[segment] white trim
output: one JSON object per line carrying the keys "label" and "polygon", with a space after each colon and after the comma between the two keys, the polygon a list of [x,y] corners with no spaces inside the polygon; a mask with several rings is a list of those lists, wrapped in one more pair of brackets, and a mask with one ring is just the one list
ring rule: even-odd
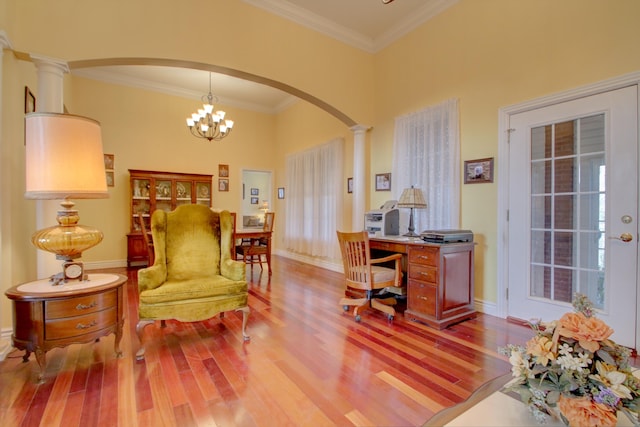
{"label": "white trim", "polygon": [[[508,282],[509,251],[508,244],[507,210],[509,205],[508,193],[509,189],[508,183],[509,159],[508,132],[511,115],[533,110],[556,104],[602,93],[633,85],[640,85],[640,72],[634,72],[625,75],[605,80],[577,88],[538,98],[521,103],[500,108],[498,120],[498,171],[497,175],[500,179],[498,181],[498,246],[497,251],[498,259],[497,266],[498,270],[497,297],[497,316],[504,318],[508,316],[508,303],[506,295]],[[636,328],[636,342],[640,344],[640,328]],[[637,307],[640,307],[640,289],[637,293]],[[640,317],[636,317],[636,325],[640,321]],[[636,315],[640,316],[639,310],[636,310]]]}
{"label": "white trim", "polygon": [[377,37],[371,37],[341,25],[324,17],[289,2],[281,0],[243,0],[244,2],[333,38],[354,47],[369,53],[375,53],[407,34],[448,8],[457,3],[459,0],[426,0],[424,6],[417,9],[405,19],[401,21]]}
{"label": "white trim", "polygon": [[0,362],[6,359],[6,357],[14,348],[11,343],[11,336],[13,331],[12,328],[4,328],[0,330]]}

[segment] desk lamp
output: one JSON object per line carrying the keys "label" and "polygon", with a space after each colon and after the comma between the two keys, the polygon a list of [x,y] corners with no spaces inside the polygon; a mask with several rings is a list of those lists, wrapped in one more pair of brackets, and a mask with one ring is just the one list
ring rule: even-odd
{"label": "desk lamp", "polygon": [[82,262],[74,261],[82,256],[82,252],[100,243],[103,238],[103,233],[95,228],[78,224],[79,216],[71,199],[100,198],[108,198],[100,129],[100,124],[95,120],[75,115],[52,113],[32,113],[26,115],[25,139],[26,143],[26,186],[25,199],[63,199],[57,218],[58,225],[36,231],[32,236],[32,242],[37,248],[56,254],[56,259],[63,260],[63,271],[50,278],[54,286],[70,280],[86,280]]}
{"label": "desk lamp", "polygon": [[414,208],[426,208],[427,206],[426,202],[424,198],[423,193],[420,189],[412,187],[405,189],[402,193],[397,206],[400,208],[411,208],[410,219],[408,229],[408,233],[404,234],[404,236],[416,237],[420,234],[415,233],[414,222],[413,223],[414,211],[413,213]]}

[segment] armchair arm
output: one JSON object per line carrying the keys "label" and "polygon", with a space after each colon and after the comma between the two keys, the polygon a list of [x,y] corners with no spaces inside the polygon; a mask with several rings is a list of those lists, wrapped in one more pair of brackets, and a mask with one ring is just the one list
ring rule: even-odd
{"label": "armchair arm", "polygon": [[138,284],[139,292],[156,288],[166,281],[166,266],[159,264],[154,264],[152,266],[138,270]]}
{"label": "armchair arm", "polygon": [[222,276],[231,280],[238,281],[242,281],[246,280],[246,274],[245,263],[241,261],[237,261],[230,259],[226,259],[221,261],[220,266],[220,271]]}
{"label": "armchair arm", "polygon": [[394,281],[397,287],[402,287],[402,279],[403,275],[401,266],[402,254],[395,253],[385,257],[380,258],[372,259],[370,261],[372,265],[395,260],[395,276]]}

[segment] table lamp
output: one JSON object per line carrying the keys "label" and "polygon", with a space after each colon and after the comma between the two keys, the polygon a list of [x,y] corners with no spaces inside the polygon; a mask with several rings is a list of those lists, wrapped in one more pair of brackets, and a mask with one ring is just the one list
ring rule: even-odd
{"label": "table lamp", "polygon": [[404,189],[402,193],[397,206],[400,208],[409,208],[411,209],[408,229],[408,233],[404,234],[404,236],[416,237],[420,235],[415,233],[414,222],[413,223],[414,211],[413,213],[414,208],[426,208],[427,206],[426,202],[424,198],[422,190],[413,187],[412,185],[411,188]]}
{"label": "table lamp", "polygon": [[103,238],[103,233],[95,228],[78,224],[79,216],[71,199],[108,198],[100,128],[100,124],[95,120],[75,115],[52,113],[29,113],[25,117],[26,165],[26,186],[25,199],[64,199],[61,203],[62,209],[57,212],[57,225],[36,231],[32,236],[32,242],[37,248],[56,254],[56,259],[63,260],[63,271],[51,277],[54,286],[72,280],[86,280],[83,264],[74,260],[81,257],[82,252],[100,243]]}

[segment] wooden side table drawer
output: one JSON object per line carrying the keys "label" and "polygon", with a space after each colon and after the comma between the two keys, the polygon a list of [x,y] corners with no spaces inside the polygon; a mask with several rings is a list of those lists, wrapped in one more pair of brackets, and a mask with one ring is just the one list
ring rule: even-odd
{"label": "wooden side table drawer", "polygon": [[432,316],[436,315],[437,291],[436,287],[425,283],[419,282],[409,279],[408,286],[408,309],[428,315]]}
{"label": "wooden side table drawer", "polygon": [[411,264],[416,264],[427,265],[435,267],[439,267],[439,249],[436,247],[429,247],[425,246],[423,247],[414,247],[410,248],[408,256],[408,262]]}
{"label": "wooden side table drawer", "polygon": [[85,315],[55,320],[50,320],[45,323],[45,335],[47,340],[53,340],[73,337],[92,333],[108,327],[114,325],[117,319],[117,311],[115,306],[109,309]]}
{"label": "wooden side table drawer", "polygon": [[58,300],[45,301],[45,320],[73,317],[91,313],[108,308],[117,306],[117,291],[113,290],[109,292]]}
{"label": "wooden side table drawer", "polygon": [[408,273],[408,278],[415,280],[429,282],[437,285],[438,279],[438,270],[436,267],[417,264],[411,264]]}

